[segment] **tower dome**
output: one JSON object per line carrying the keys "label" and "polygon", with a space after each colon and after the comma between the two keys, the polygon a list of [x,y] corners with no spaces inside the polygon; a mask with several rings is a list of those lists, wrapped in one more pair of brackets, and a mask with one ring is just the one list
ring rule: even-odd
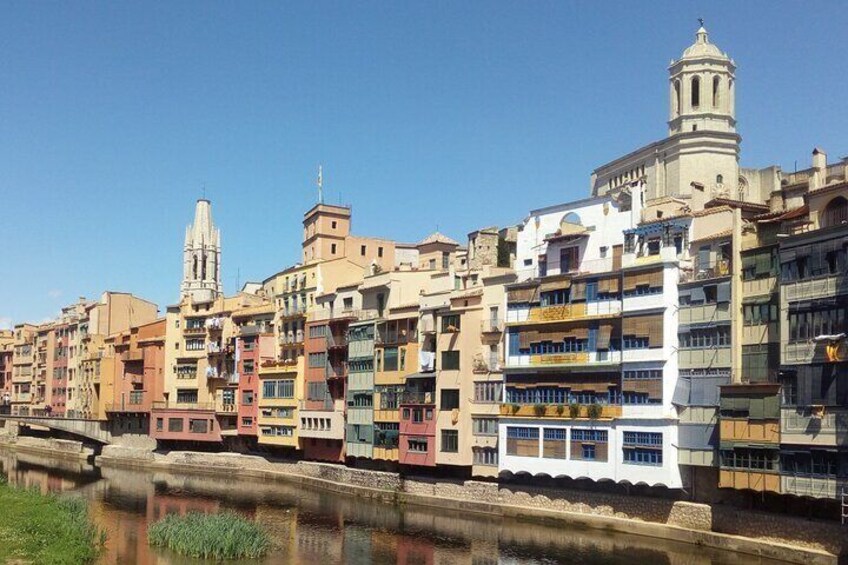
{"label": "tower dome", "polygon": [[670,81],[670,102],[669,135],[687,132],[700,131],[713,131],[735,133],[735,63],[730,57],[709,40],[709,34],[702,24],[696,33],[695,42],[685,49],[680,59],[671,62],[669,69]]}

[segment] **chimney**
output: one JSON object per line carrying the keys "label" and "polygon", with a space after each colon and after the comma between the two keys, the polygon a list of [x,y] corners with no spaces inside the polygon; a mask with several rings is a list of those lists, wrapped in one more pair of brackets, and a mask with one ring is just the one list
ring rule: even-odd
{"label": "chimney", "polygon": [[827,172],[827,154],[821,149],[817,147],[813,149],[812,158],[812,162],[813,174],[810,181],[809,190],[814,190],[825,185]]}

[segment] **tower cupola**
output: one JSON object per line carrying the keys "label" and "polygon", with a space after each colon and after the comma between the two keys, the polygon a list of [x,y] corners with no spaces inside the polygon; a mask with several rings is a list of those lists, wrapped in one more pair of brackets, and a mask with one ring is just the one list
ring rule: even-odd
{"label": "tower cupola", "polygon": [[670,101],[669,135],[702,130],[736,133],[735,110],[735,63],[730,57],[709,40],[709,35],[702,22],[701,27],[697,30],[695,42],[685,49],[681,57],[669,65]]}

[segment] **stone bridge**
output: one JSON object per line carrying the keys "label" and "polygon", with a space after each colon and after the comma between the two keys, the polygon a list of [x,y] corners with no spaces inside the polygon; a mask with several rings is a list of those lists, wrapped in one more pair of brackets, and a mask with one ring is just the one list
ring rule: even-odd
{"label": "stone bridge", "polygon": [[156,448],[156,441],[146,434],[125,432],[115,429],[113,422],[83,419],[2,414],[0,419],[9,434],[17,435],[20,427],[38,427],[63,432],[105,445],[117,444],[129,447],[144,448],[152,450]]}

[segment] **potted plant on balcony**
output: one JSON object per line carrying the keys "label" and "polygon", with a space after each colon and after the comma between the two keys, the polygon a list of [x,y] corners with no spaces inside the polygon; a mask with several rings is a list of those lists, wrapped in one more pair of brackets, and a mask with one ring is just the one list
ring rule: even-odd
{"label": "potted plant on balcony", "polygon": [[545,415],[546,409],[546,405],[542,404],[535,404],[533,408],[534,413],[536,417],[542,417]]}
{"label": "potted plant on balcony", "polygon": [[511,404],[510,407],[511,412],[513,415],[517,413],[519,411],[520,407],[518,404]]}
{"label": "potted plant on balcony", "polygon": [[587,406],[587,414],[590,419],[597,419],[601,416],[602,408],[600,404],[592,403]]}
{"label": "potted plant on balcony", "polygon": [[570,404],[569,405],[569,416],[572,418],[578,418],[580,414],[580,409],[581,407],[579,403],[574,402]]}
{"label": "potted plant on balcony", "polygon": [[562,416],[565,410],[565,405],[563,404],[557,404],[555,408],[557,416]]}

